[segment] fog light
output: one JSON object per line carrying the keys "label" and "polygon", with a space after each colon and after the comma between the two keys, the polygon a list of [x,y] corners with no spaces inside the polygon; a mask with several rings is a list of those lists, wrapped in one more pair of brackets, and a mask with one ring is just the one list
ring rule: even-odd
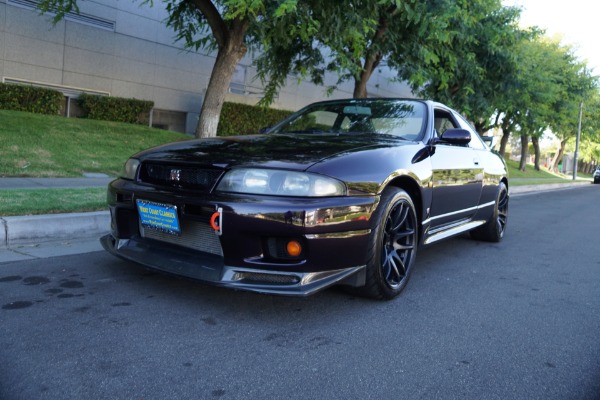
{"label": "fog light", "polygon": [[287,243],[286,248],[288,254],[293,257],[298,257],[302,252],[302,248],[301,244],[297,241],[296,240],[292,240]]}

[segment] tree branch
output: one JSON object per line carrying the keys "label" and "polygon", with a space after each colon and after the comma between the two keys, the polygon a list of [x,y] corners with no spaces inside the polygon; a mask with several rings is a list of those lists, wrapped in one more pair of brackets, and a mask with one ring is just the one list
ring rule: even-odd
{"label": "tree branch", "polygon": [[215,6],[211,0],[192,0],[192,2],[197,9],[204,15],[216,41],[219,47],[225,46],[229,36],[229,31],[225,22],[219,11]]}

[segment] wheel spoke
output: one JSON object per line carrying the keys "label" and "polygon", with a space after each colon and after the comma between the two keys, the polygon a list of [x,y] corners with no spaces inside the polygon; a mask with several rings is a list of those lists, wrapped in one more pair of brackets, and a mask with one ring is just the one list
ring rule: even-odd
{"label": "wheel spoke", "polygon": [[396,211],[396,215],[394,219],[393,229],[392,227],[391,230],[395,232],[399,230],[406,221],[409,212],[408,207],[404,207],[403,203],[398,211],[397,209]]}
{"label": "wheel spoke", "polygon": [[414,230],[412,229],[408,229],[408,230],[401,232],[397,232],[395,235],[395,240],[399,240],[402,238],[413,235],[414,234]]}
{"label": "wheel spoke", "polygon": [[406,273],[406,269],[404,263],[395,250],[388,253],[386,248],[386,259],[384,265],[384,269],[386,272],[386,279],[390,282],[398,282],[404,277]]}

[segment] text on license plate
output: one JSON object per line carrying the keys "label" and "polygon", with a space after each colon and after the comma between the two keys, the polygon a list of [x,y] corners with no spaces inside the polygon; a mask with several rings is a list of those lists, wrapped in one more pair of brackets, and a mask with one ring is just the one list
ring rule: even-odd
{"label": "text on license plate", "polygon": [[140,222],[142,226],[166,232],[172,234],[180,234],[181,232],[177,211],[177,206],[152,202],[139,199],[137,201],[137,206],[140,218]]}

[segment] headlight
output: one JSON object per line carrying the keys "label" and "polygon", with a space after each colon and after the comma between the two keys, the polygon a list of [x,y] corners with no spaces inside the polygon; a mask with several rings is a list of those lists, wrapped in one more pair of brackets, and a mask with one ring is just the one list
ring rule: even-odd
{"label": "headlight", "polygon": [[245,168],[231,170],[227,173],[218,185],[217,190],[221,191],[243,193],[288,196],[317,197],[342,196],[346,194],[346,188],[344,184],[338,180],[320,175],[300,172],[277,170]]}
{"label": "headlight", "polygon": [[128,159],[124,166],[120,176],[123,178],[131,180],[135,180],[138,168],[140,164],[140,161],[134,158],[129,158],[131,159]]}

